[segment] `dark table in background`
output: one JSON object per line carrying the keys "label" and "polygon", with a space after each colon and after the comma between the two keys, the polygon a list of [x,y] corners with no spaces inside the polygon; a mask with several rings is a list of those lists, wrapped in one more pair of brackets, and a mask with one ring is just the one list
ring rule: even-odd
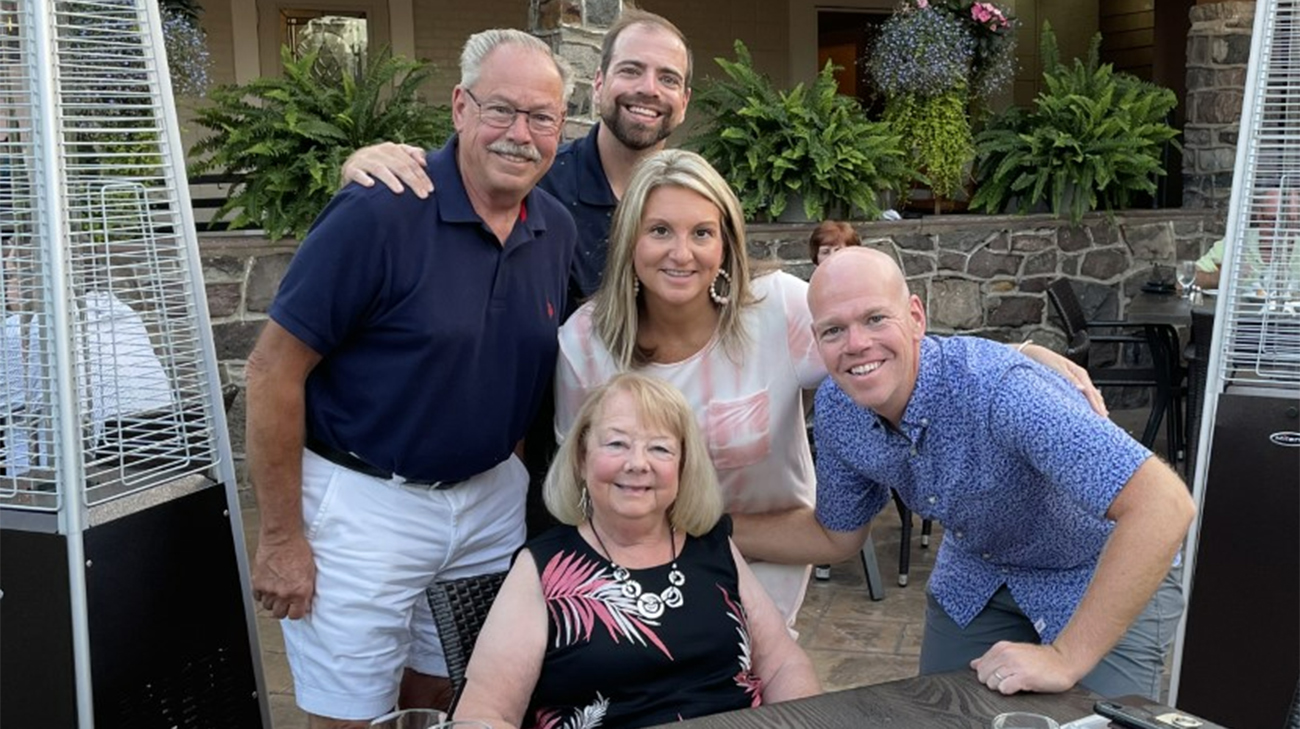
{"label": "dark table in background", "polygon": [[994,716],[1009,711],[1028,711],[1048,715],[1063,723],[1090,715],[1097,696],[1079,687],[1061,694],[1022,694],[1003,696],[978,683],[973,671],[957,672],[924,676],[829,693],[814,697],[699,718],[671,725],[676,729],[753,729],[777,727],[792,729],[911,729],[915,728],[988,729]]}
{"label": "dark table in background", "polygon": [[1203,303],[1194,306],[1189,300],[1175,294],[1154,294],[1146,292],[1138,292],[1131,300],[1126,310],[1126,320],[1135,324],[1154,324],[1181,327],[1190,325],[1193,311],[1213,313],[1218,299],[1212,295],[1203,296]]}
{"label": "dark table in background", "polygon": [[[1201,303],[1194,305],[1187,299],[1173,293],[1159,294],[1142,291],[1134,296],[1125,310],[1124,322],[1142,327],[1159,378],[1164,375],[1157,386],[1157,396],[1153,402],[1151,414],[1141,440],[1148,448],[1153,444],[1162,418],[1170,417],[1172,431],[1177,433],[1177,442],[1173,444],[1175,451],[1167,454],[1172,463],[1186,456],[1188,442],[1193,435],[1186,428],[1192,423],[1184,421],[1182,413],[1175,410],[1166,413],[1167,406],[1175,405],[1174,392],[1182,383],[1181,363],[1183,355],[1178,329],[1191,327],[1194,312],[1213,315],[1216,298],[1206,295]],[[1199,397],[1196,401],[1195,407],[1199,407]]]}

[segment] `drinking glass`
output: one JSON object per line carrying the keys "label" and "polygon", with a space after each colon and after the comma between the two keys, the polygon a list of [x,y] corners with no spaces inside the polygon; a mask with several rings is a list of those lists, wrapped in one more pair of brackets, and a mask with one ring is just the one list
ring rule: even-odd
{"label": "drinking glass", "polygon": [[380,717],[372,721],[370,725],[371,729],[435,729],[439,727],[447,726],[447,716],[444,712],[432,709],[412,709],[398,710]]}
{"label": "drinking glass", "polygon": [[1182,294],[1184,298],[1191,298],[1192,287],[1195,281],[1195,276],[1196,272],[1195,261],[1188,260],[1178,261],[1176,274],[1178,282],[1182,288]]}
{"label": "drinking glass", "polygon": [[991,725],[992,729],[1059,729],[1059,724],[1053,719],[1044,715],[1027,712],[1010,712],[998,715],[993,720]]}

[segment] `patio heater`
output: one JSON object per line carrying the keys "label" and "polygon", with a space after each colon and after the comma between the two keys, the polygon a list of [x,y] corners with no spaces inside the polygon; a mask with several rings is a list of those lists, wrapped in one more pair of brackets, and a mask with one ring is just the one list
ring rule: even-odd
{"label": "patio heater", "polygon": [[268,727],[235,482],[157,4],[154,0],[0,0],[0,309],[5,317],[0,342],[0,726],[68,728]]}
{"label": "patio heater", "polygon": [[1300,0],[1261,0],[1257,5],[1228,220],[1228,234],[1207,373],[1208,379],[1193,488],[1200,512],[1186,549],[1185,585],[1189,590],[1187,610],[1176,648],[1170,703],[1229,727],[1283,727],[1300,672],[1300,272],[1300,85]]}

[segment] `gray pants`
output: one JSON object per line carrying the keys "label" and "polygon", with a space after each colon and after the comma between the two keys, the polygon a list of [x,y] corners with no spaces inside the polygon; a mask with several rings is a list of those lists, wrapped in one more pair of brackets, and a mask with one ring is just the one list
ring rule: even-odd
{"label": "gray pants", "polygon": [[[1181,583],[1181,567],[1174,567],[1167,575],[1145,608],[1118,643],[1080,683],[1084,688],[1106,697],[1141,695],[1159,702],[1164,659],[1173,643],[1184,605]],[[920,662],[921,675],[969,668],[969,663],[983,654],[1000,640],[1028,643],[1041,643],[1041,639],[1004,584],[994,595],[982,611],[964,628],[957,626],[928,591],[926,619]]]}

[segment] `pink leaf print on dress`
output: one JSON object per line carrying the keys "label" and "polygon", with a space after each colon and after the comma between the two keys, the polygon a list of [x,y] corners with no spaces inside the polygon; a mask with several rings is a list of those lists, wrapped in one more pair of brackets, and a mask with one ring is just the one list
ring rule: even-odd
{"label": "pink leaf print on dress", "polygon": [[740,652],[739,661],[740,669],[734,678],[735,683],[752,696],[752,708],[762,705],[762,679],[752,672],[751,645],[746,616],[743,607],[732,600],[725,588],[718,584],[718,589],[722,592],[723,598],[728,607],[727,616],[737,623],[737,631],[740,640],[739,644]]}
{"label": "pink leaf print on dress", "polygon": [[671,659],[672,655],[653,630],[660,623],[642,617],[636,608],[636,600],[623,594],[620,583],[613,580],[605,566],[576,554],[560,551],[553,557],[541,573],[542,587],[548,610],[557,627],[556,647],[589,640],[597,620],[604,625],[611,638],[618,644],[620,636],[641,645],[652,644]]}
{"label": "pink leaf print on dress", "polygon": [[593,729],[601,726],[608,710],[610,700],[597,692],[596,697],[592,704],[577,710],[566,722],[562,713],[555,709],[538,709],[535,713],[536,720],[534,725],[535,729]]}

